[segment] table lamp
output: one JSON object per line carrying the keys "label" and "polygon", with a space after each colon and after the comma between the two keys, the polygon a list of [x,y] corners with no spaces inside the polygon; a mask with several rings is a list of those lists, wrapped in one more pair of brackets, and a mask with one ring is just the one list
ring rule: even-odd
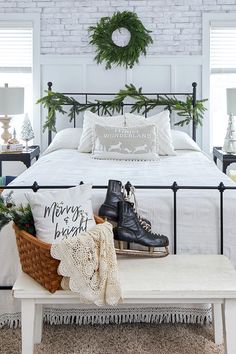
{"label": "table lamp", "polygon": [[225,138],[224,143],[222,150],[225,152],[230,153],[236,153],[236,124],[235,120],[236,112],[236,88],[228,88],[226,89],[227,99],[227,113],[229,116],[227,131]]}
{"label": "table lamp", "polygon": [[24,113],[24,88],[12,87],[9,88],[7,83],[6,85],[5,83],[5,87],[0,87],[0,117],[0,121],[2,124],[3,130],[4,130],[2,135],[1,136],[4,142],[6,145],[8,141],[12,136],[9,131],[11,118],[9,115],[21,114]]}

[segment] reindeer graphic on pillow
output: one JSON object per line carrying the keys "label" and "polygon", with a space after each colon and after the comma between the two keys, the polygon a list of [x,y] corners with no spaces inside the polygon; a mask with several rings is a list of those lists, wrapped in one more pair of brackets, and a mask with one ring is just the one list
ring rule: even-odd
{"label": "reindeer graphic on pillow", "polygon": [[106,127],[98,125],[95,125],[95,136],[94,149],[110,153],[127,154],[136,154],[155,153],[156,147],[155,130],[153,126],[133,127]]}

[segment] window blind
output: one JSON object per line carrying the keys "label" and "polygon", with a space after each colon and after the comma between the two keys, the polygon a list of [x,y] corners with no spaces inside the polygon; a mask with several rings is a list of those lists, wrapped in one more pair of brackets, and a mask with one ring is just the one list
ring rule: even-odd
{"label": "window blind", "polygon": [[0,27],[0,67],[2,68],[13,67],[18,68],[16,67],[32,68],[32,28],[27,27],[23,28],[15,27]]}
{"label": "window blind", "polygon": [[236,69],[236,26],[234,27],[211,27],[210,36],[210,63],[211,69],[230,69],[228,68]]}

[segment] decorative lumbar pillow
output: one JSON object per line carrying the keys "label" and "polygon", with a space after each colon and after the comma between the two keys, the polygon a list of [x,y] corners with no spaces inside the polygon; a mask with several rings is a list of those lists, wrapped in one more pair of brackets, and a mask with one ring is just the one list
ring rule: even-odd
{"label": "decorative lumbar pillow", "polygon": [[93,215],[91,199],[91,185],[87,184],[82,185],[64,190],[45,191],[34,193],[27,193],[26,196],[30,204],[34,220],[37,237],[43,241],[49,243],[57,243],[69,238],[78,236],[80,232],[85,232],[96,225]]}
{"label": "decorative lumbar pillow", "polygon": [[43,155],[49,154],[50,153],[59,149],[78,149],[79,144],[82,133],[82,128],[67,128],[58,132],[53,139],[51,143],[48,147],[44,152]]}
{"label": "decorative lumbar pillow", "polygon": [[121,127],[124,126],[124,116],[101,117],[96,114],[89,111],[85,111],[84,118],[82,135],[80,141],[79,148],[79,152],[85,152],[87,153],[92,152],[93,140],[93,132],[95,124],[98,124],[108,126],[117,126]]}
{"label": "decorative lumbar pillow", "polygon": [[172,139],[174,148],[176,150],[190,150],[201,151],[200,147],[197,144],[188,134],[182,131],[176,130],[171,130]]}
{"label": "decorative lumbar pillow", "polygon": [[145,126],[129,127],[109,127],[103,126],[96,124],[94,128],[94,137],[93,158],[102,159],[111,159],[134,160],[158,160],[156,134],[156,129],[154,125]]}
{"label": "decorative lumbar pillow", "polygon": [[157,133],[158,149],[158,154],[161,155],[176,155],[173,145],[172,140],[170,122],[170,117],[168,109],[163,111],[159,113],[158,113],[153,116],[145,118],[145,117],[128,113],[125,114],[125,119],[127,126],[140,125],[149,125],[151,124],[156,126]]}

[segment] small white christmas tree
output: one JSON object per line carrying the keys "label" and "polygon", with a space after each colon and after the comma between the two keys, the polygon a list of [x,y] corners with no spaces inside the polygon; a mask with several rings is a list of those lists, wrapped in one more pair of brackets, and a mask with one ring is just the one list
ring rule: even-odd
{"label": "small white christmas tree", "polygon": [[22,127],[21,132],[21,139],[24,140],[25,140],[25,149],[28,150],[28,141],[33,139],[34,138],[34,134],[33,129],[28,115],[26,112]]}

